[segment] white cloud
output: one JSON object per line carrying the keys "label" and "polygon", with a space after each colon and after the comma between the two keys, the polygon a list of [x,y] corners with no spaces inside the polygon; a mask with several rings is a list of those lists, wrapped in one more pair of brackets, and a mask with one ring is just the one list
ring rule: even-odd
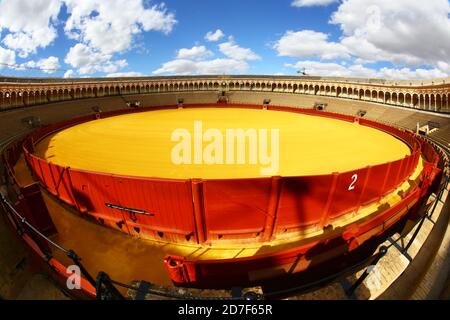
{"label": "white cloud", "polygon": [[49,74],[57,72],[60,67],[59,58],[53,56],[49,56],[51,57],[41,59],[37,61],[33,61],[33,60],[20,64],[17,68],[19,70],[24,70],[28,68],[39,69],[44,72]]}
{"label": "white cloud", "polygon": [[250,49],[248,48],[243,48],[237,45],[234,41],[232,37],[231,36],[228,42],[221,43],[219,46],[219,50],[226,56],[232,59],[239,60],[247,61],[248,60],[259,60],[262,58],[259,56]]}
{"label": "white cloud", "polygon": [[295,7],[302,7],[321,6],[326,6],[332,3],[340,1],[338,0],[294,0],[291,5]]}
{"label": "white cloud", "polygon": [[151,6],[145,5],[146,1],[140,0],[127,0],[125,4],[123,0],[112,0],[108,1],[98,0],[65,0],[70,15],[65,25],[65,31],[69,38],[77,40],[105,54],[111,54],[128,50],[132,46],[133,36],[148,31],[159,31],[165,33],[170,33],[177,22],[173,13],[169,13],[164,4]]}
{"label": "white cloud", "polygon": [[295,64],[286,64],[285,66],[289,68],[293,68],[297,70],[305,68],[308,75],[315,76],[347,77],[375,78],[390,79],[418,79],[446,77],[446,74],[436,68],[432,69],[423,69],[419,68],[414,70],[409,68],[382,68],[379,70],[369,68],[359,64],[353,64],[348,66],[340,64],[329,62],[328,63],[315,61],[300,61]]}
{"label": "white cloud", "polygon": [[70,69],[66,71],[63,76],[65,78],[72,78],[74,75],[74,71],[71,69]]}
{"label": "white cloud", "polygon": [[0,30],[5,29],[9,32],[2,41],[5,46],[18,52],[20,57],[24,58],[31,54],[36,52],[38,48],[44,48],[51,44],[57,36],[57,32],[55,28],[56,20],[62,4],[61,0],[2,0],[0,3]]}
{"label": "white cloud", "polygon": [[201,74],[225,74],[242,73],[248,70],[249,66],[247,62],[231,59],[217,59],[211,60],[197,61],[182,59],[177,59],[164,63],[162,67],[152,73],[156,75],[165,74],[176,74],[180,75]]}
{"label": "white cloud", "polygon": [[212,56],[213,54],[211,51],[207,50],[205,46],[195,46],[189,49],[185,48],[180,49],[177,54],[177,59],[185,59],[200,60]]}
{"label": "white cloud", "polygon": [[227,58],[210,59],[206,59],[214,54],[203,46],[195,46],[190,49],[180,49],[175,59],[165,63],[161,66],[162,67],[152,72],[156,75],[165,74],[192,75],[190,74],[241,74],[249,70],[250,66],[248,61],[262,59],[250,49],[241,47],[236,44],[233,37],[229,37],[228,41],[220,44],[219,49]]}
{"label": "white cloud", "polygon": [[295,32],[293,31],[288,31],[275,43],[274,47],[280,56],[301,57],[319,57],[327,60],[339,58],[349,58],[350,56],[347,48],[339,43],[333,42],[329,42],[327,34],[310,30],[303,30]]}
{"label": "white cloud", "polygon": [[412,66],[429,65],[436,66],[439,61],[449,61],[450,53],[450,21],[449,17],[450,7],[448,0],[439,0],[427,1],[426,5],[422,0],[348,0],[343,2],[332,16],[331,23],[339,25],[344,35],[341,43],[354,55],[363,60],[389,61],[394,63]]}
{"label": "white cloud", "polygon": [[106,75],[106,77],[137,77],[146,76],[140,72],[119,72],[117,73],[111,73]]}
{"label": "white cloud", "polygon": [[52,72],[50,73],[57,71],[60,67],[59,58],[52,56],[49,57],[45,59],[41,59],[36,63],[37,67],[48,72]]}
{"label": "white cloud", "polygon": [[445,73],[441,70],[436,68],[432,69],[425,69],[419,68],[415,69],[405,68],[398,69],[394,68],[381,68],[378,73],[380,78],[389,79],[405,79],[403,80],[412,79],[420,79],[441,78],[446,77],[448,73]]}
{"label": "white cloud", "polygon": [[215,32],[209,31],[205,36],[205,40],[209,41],[210,42],[216,42],[220,40],[224,35],[224,34],[221,29],[217,29]]}
{"label": "white cloud", "polygon": [[[280,56],[307,58],[314,58],[322,60],[347,60],[350,65],[361,65],[378,62],[389,62],[396,66],[392,69],[386,68],[379,70],[376,76],[389,77],[426,77],[450,75],[449,65],[450,61],[450,4],[449,0],[433,0],[425,3],[421,0],[344,0],[331,16],[330,23],[338,26],[342,31],[341,38],[337,41],[330,41],[329,36],[323,33],[310,30],[287,31],[273,46]],[[323,1],[301,0],[293,2],[295,6],[318,4]],[[332,71],[347,74],[348,70],[341,70],[336,63]],[[321,72],[322,68],[318,68],[317,72]]]}
{"label": "white cloud", "polygon": [[15,63],[15,52],[11,50],[0,47],[0,69],[7,67],[7,66],[4,65],[14,65]]}
{"label": "white cloud", "polygon": [[123,59],[119,60],[112,60],[112,55],[102,53],[91,48],[86,45],[78,43],[70,49],[66,56],[64,61],[71,66],[78,69],[78,73],[83,74],[91,74],[97,72],[113,73],[118,71],[118,70],[127,66],[127,62]]}
{"label": "white cloud", "polygon": [[321,76],[344,77],[360,77],[369,78],[375,76],[375,71],[371,69],[366,68],[360,65],[353,65],[348,67],[332,62],[305,61],[300,61],[295,64],[286,64],[285,67],[293,68],[299,70],[305,68],[307,74],[313,76]]}
{"label": "white cloud", "polygon": [[450,75],[450,62],[446,62],[440,61],[437,65],[439,69],[440,70],[448,75]]}

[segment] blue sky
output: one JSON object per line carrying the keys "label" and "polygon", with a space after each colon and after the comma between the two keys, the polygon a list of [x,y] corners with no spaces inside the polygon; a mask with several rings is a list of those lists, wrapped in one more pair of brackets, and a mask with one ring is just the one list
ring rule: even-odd
{"label": "blue sky", "polygon": [[[209,1],[205,0],[169,0],[164,2],[137,0],[0,0],[0,74],[13,76],[68,77],[86,77],[124,75],[225,74],[276,74],[295,75],[297,70],[304,68],[309,75],[372,77],[407,79],[445,77],[450,75],[450,5],[448,0],[428,0],[426,8],[421,0],[250,0]],[[205,36],[209,32],[222,36],[207,40]]]}

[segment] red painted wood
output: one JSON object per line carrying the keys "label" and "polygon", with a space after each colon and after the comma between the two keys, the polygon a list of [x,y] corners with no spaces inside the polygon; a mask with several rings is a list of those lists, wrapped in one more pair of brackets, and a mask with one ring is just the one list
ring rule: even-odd
{"label": "red painted wood", "polygon": [[205,224],[207,232],[207,238],[211,240],[249,238],[256,240],[260,239],[265,226],[266,218],[268,211],[272,183],[271,178],[262,178],[258,179],[241,179],[219,180],[203,180],[203,200],[205,220]]}
{"label": "red painted wood", "polygon": [[326,175],[321,176],[289,177],[282,178],[282,182],[279,199],[275,229],[277,233],[283,233],[308,227],[318,224],[324,215],[326,207],[326,201],[331,189],[334,176]]}

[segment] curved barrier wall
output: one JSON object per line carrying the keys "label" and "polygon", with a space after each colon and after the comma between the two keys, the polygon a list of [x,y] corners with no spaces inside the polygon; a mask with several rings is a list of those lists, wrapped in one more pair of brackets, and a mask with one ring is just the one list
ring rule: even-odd
{"label": "curved barrier wall", "polygon": [[[434,167],[439,159],[432,147],[427,148],[411,133],[372,121],[351,116],[313,110],[282,107],[269,107],[270,110],[293,112],[338,119],[352,122],[382,130],[404,141],[411,149],[411,154],[402,159],[379,165],[362,168],[346,172],[315,176],[257,178],[253,179],[188,179],[184,180],[143,178],[101,173],[63,167],[33,156],[33,146],[51,133],[79,123],[126,113],[156,110],[160,108],[145,108],[124,110],[85,116],[49,126],[35,132],[26,139],[23,150],[28,164],[43,187],[49,192],[87,217],[93,217],[100,223],[133,235],[179,243],[205,244],[224,240],[238,242],[246,241],[259,242],[272,240],[285,233],[321,229],[346,214],[377,200],[396,189],[411,176],[417,166],[422,150]],[[234,105],[239,107],[260,108],[262,106],[250,106]],[[167,106],[162,108],[176,108],[176,106]],[[405,199],[410,194],[402,194]]]}

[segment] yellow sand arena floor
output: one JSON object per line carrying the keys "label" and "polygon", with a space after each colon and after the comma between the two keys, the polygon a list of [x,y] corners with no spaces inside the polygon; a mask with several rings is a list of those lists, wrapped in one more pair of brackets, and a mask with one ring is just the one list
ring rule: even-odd
{"label": "yellow sand arena floor", "polygon": [[[56,164],[94,171],[136,176],[172,178],[243,178],[263,176],[260,168],[267,167],[259,162],[255,164],[249,163],[249,142],[247,144],[245,165],[237,163],[231,164],[174,164],[172,160],[172,151],[178,142],[170,140],[175,129],[186,129],[190,134],[194,145],[194,121],[202,121],[202,133],[210,129],[217,129],[225,139],[227,129],[256,129],[268,129],[268,143],[270,147],[270,130],[279,129],[279,169],[277,175],[286,176],[312,175],[346,171],[399,159],[410,153],[409,147],[401,141],[384,132],[357,124],[331,119],[286,112],[232,108],[197,108],[193,109],[163,110],[124,115],[84,123],[61,131],[46,138],[36,146],[36,154]],[[206,148],[210,142],[203,141],[201,148]],[[193,154],[190,160],[194,161]]]}

